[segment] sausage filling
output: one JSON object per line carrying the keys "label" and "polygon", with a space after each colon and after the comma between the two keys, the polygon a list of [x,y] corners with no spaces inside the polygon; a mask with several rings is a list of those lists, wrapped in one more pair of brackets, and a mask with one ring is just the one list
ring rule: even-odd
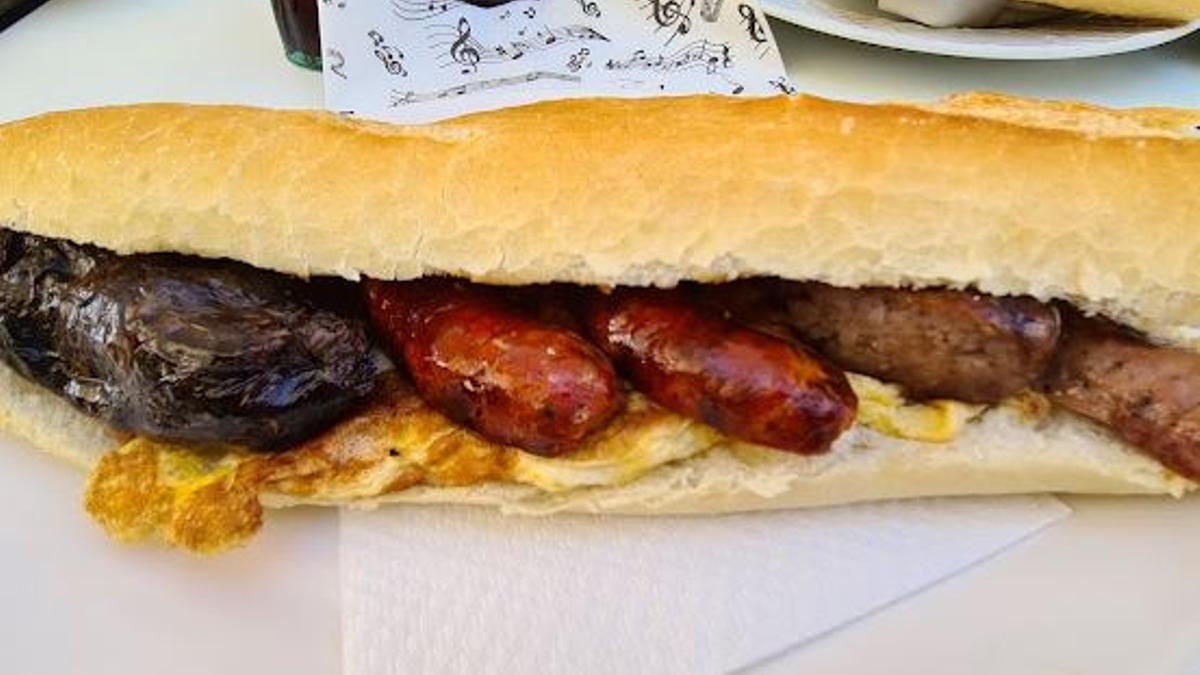
{"label": "sausage filling", "polygon": [[309,282],[236,263],[165,254],[117,256],[102,249],[0,229],[0,357],[25,377],[57,393],[84,411],[127,433],[194,444],[237,444],[264,450],[283,450],[321,431],[373,394],[380,372],[375,344],[401,364],[428,405],[492,440],[551,457],[568,452],[604,428],[624,407],[624,386],[631,386],[659,405],[739,439],[796,453],[823,453],[855,419],[857,402],[843,369],[897,384],[914,399],[938,398],[990,405],[1023,391],[1040,388],[1058,407],[1092,419],[1186,477],[1200,478],[1200,354],[1151,344],[1129,330],[1058,305],[951,290],[855,289],[764,279],[715,285],[685,284],[672,290],[618,289],[613,292],[557,285],[503,290],[444,278],[401,282]]}
{"label": "sausage filling", "polygon": [[0,357],[24,376],[54,391],[84,411],[130,433],[191,443],[231,443],[263,449],[287,448],[321,430],[372,391],[377,374],[364,324],[321,302],[319,287],[237,263],[164,255],[117,256],[97,248],[0,230]]}

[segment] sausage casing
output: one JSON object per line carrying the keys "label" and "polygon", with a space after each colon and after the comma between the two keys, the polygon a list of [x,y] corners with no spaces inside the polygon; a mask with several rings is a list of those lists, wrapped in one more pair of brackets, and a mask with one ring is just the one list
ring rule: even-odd
{"label": "sausage casing", "polygon": [[1060,331],[1060,319],[1055,308],[1025,297],[996,297],[956,290],[914,290],[883,288],[844,289],[817,283],[785,283],[780,286],[786,303],[787,319],[799,338],[843,368],[901,385],[914,398],[942,398],[982,404],[994,403],[1035,385],[1053,357]]}
{"label": "sausage casing", "polygon": [[58,393],[83,410],[129,433],[189,443],[229,443],[264,449],[283,449],[316,433],[373,390],[377,372],[363,320],[312,301],[313,284],[236,263],[165,254],[120,256],[90,246],[0,230],[0,357],[26,377]]}
{"label": "sausage casing", "polygon": [[598,294],[588,307],[587,326],[593,337],[628,375],[634,386],[657,403],[680,414],[704,422],[736,438],[797,453],[812,454],[827,451],[835,439],[852,424],[858,403],[843,374],[804,348],[781,339],[740,326],[700,307],[679,291],[647,289],[623,289],[606,296]]}
{"label": "sausage casing", "polygon": [[1200,479],[1200,353],[1153,345],[1129,332],[1103,320],[1088,319],[1066,312],[1067,320],[1061,347],[1047,378],[1047,392],[1055,403],[1109,427],[1122,439],[1154,456],[1167,466],[1189,478]]}
{"label": "sausage casing", "polygon": [[419,392],[426,401],[452,419],[496,441],[546,455],[556,455],[573,448],[612,419],[624,403],[620,384],[611,363],[597,348],[569,330],[529,317],[486,287],[445,279],[425,279],[402,282],[367,282],[367,304],[376,329],[403,360]]}

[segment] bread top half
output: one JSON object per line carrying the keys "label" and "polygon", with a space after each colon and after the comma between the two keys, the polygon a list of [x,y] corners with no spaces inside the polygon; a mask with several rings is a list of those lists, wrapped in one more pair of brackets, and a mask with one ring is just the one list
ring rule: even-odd
{"label": "bread top half", "polygon": [[597,285],[671,285],[683,280],[713,281],[763,275],[852,286],[881,285],[971,287],[993,294],[1065,299],[1126,321],[1171,342],[1200,320],[1200,111],[1149,109],[1125,111],[973,93],[932,105],[839,103],[813,97],[613,99],[559,101],[479,114],[427,126],[390,126],[317,113],[222,106],[144,105],[54,113],[0,126],[0,225],[95,244],[120,252],[170,251],[231,258],[292,274],[400,279],[441,273],[505,285],[561,281]]}

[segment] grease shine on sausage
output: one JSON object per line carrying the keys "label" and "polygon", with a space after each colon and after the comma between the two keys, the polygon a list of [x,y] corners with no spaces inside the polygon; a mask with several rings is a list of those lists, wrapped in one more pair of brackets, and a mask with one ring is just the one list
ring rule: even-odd
{"label": "grease shine on sausage", "polygon": [[571,331],[528,317],[490,288],[446,279],[423,279],[403,282],[368,281],[366,288],[368,307],[374,326],[395,354],[402,358],[422,398],[442,413],[493,440],[549,457],[572,449],[608,423],[622,407],[622,388],[611,363],[598,349]]}
{"label": "grease shine on sausage", "polygon": [[799,345],[734,324],[689,301],[684,292],[652,289],[620,289],[608,296],[597,294],[587,309],[587,325],[592,336],[628,376],[635,387],[657,403],[680,414],[704,422],[736,438],[796,453],[813,454],[827,451],[835,439],[853,423],[858,402],[844,375]]}

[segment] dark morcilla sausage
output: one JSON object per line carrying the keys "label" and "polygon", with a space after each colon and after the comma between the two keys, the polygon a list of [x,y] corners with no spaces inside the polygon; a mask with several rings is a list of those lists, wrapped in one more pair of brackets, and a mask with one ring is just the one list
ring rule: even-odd
{"label": "dark morcilla sausage", "polygon": [[[0,229],[0,357],[20,373],[124,432],[181,442],[239,444],[261,449],[283,449],[316,433],[373,391],[377,372],[363,320],[312,300],[318,293],[312,283],[236,263],[169,254],[119,256],[98,248]],[[345,283],[340,292],[355,295],[354,286]]]}

